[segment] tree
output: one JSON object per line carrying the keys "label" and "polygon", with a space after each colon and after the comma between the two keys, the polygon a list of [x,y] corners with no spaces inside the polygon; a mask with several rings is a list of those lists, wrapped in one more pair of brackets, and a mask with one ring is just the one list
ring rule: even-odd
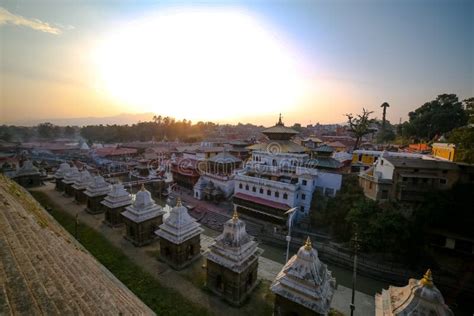
{"label": "tree", "polygon": [[363,113],[353,117],[353,114],[346,114],[348,119],[349,129],[354,135],[356,137],[356,141],[354,145],[354,151],[359,147],[362,137],[373,132],[370,128],[370,124],[373,121],[369,117],[374,111],[369,111],[363,108]]}
{"label": "tree", "polygon": [[72,127],[68,125],[69,126],[64,127],[64,135],[70,137],[75,135],[75,129]]}
{"label": "tree", "polygon": [[52,124],[48,122],[44,122],[46,123],[42,123],[37,126],[38,135],[43,138],[51,138],[57,134],[59,127]]}
{"label": "tree", "polygon": [[403,133],[407,136],[414,138],[428,140],[432,140],[435,136],[439,136],[450,131],[455,128],[463,126],[467,123],[468,119],[467,111],[465,111],[462,103],[455,94],[443,94],[438,96],[435,100],[426,103],[414,111],[409,112],[409,122],[403,125]]}

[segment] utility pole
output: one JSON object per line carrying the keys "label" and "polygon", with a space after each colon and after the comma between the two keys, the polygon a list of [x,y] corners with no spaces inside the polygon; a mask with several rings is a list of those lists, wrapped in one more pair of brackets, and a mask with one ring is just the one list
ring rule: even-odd
{"label": "utility pole", "polygon": [[355,231],[354,236],[352,240],[354,253],[353,273],[352,282],[352,295],[350,308],[351,310],[351,316],[354,316],[355,304],[355,291],[356,285],[357,265],[357,255],[359,248],[359,241],[357,231],[357,226],[355,226]]}

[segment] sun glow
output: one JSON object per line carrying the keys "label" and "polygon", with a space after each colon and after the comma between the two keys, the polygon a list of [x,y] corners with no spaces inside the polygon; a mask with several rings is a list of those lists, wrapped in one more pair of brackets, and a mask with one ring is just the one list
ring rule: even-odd
{"label": "sun glow", "polygon": [[299,101],[305,93],[306,82],[298,65],[290,50],[255,18],[241,11],[235,10],[213,10],[169,11],[141,19],[115,30],[98,46],[95,52],[96,66],[99,72],[99,86],[120,102],[126,103],[134,112],[147,111],[195,120],[216,120],[243,116],[276,113],[297,105]]}

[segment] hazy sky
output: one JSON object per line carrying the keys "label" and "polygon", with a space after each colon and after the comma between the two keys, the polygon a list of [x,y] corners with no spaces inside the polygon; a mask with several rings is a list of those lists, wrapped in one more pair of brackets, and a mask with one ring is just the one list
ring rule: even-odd
{"label": "hazy sky", "polygon": [[344,122],[344,113],[359,112],[362,107],[373,109],[380,118],[380,103],[389,102],[388,117],[393,123],[406,118],[408,112],[442,93],[455,93],[462,99],[474,95],[474,0],[421,1],[417,0],[379,1],[209,1],[198,3],[151,1],[41,1],[3,1],[0,6],[0,123],[34,119],[97,116],[149,112],[194,120],[213,120],[219,122],[248,122],[269,125],[276,121],[278,112],[282,112],[286,123]]}

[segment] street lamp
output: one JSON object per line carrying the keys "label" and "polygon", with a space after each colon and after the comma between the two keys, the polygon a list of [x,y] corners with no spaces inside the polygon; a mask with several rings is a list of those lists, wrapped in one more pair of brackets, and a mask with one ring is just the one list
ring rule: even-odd
{"label": "street lamp", "polygon": [[288,210],[283,214],[288,215],[288,234],[286,237],[287,244],[286,259],[285,263],[288,262],[289,255],[289,251],[291,238],[291,228],[293,220],[293,217],[297,208],[298,207],[294,207]]}
{"label": "street lamp", "polygon": [[354,236],[352,240],[353,244],[354,256],[353,270],[352,285],[352,295],[350,308],[351,310],[351,316],[355,315],[354,314],[355,306],[355,290],[356,284],[357,264],[357,255],[359,248],[360,243],[359,245],[360,240],[358,238],[357,229],[357,225],[355,225],[355,229]]}

